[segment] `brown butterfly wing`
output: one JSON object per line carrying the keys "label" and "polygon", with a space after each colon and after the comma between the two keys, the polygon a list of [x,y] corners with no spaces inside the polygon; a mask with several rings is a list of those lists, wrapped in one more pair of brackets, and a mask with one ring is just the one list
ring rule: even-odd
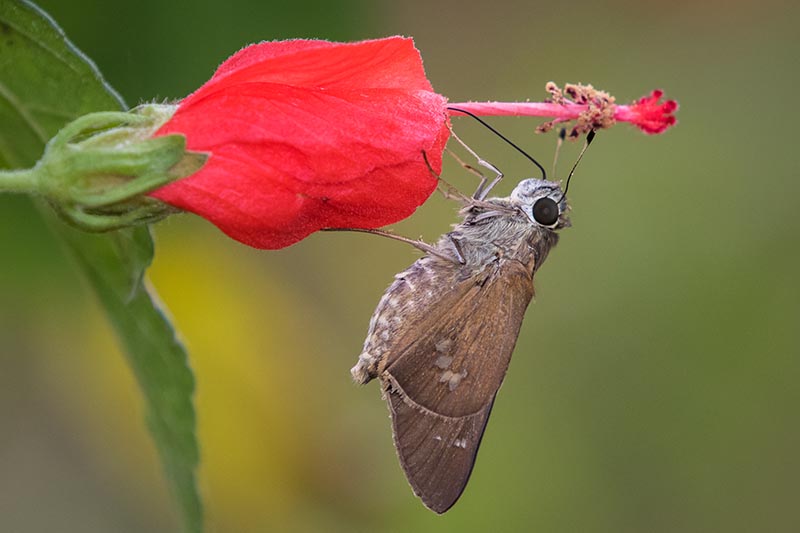
{"label": "brown butterfly wing", "polygon": [[448,510],[458,499],[466,486],[474,464],[479,446],[492,406],[491,402],[480,411],[472,415],[455,418],[447,418],[431,413],[421,414],[418,408],[398,391],[387,392],[392,418],[395,444],[403,469],[414,491],[428,508],[440,514]]}
{"label": "brown butterfly wing", "polygon": [[429,508],[441,514],[452,506],[462,493],[469,478],[496,393],[504,378],[526,309],[533,295],[531,268],[518,261],[511,260],[495,263],[476,275],[459,282],[450,294],[458,294],[458,299],[446,298],[430,303],[429,314],[439,318],[424,331],[417,331],[413,337],[396,339],[381,378],[392,416],[395,444],[404,471],[415,492]]}

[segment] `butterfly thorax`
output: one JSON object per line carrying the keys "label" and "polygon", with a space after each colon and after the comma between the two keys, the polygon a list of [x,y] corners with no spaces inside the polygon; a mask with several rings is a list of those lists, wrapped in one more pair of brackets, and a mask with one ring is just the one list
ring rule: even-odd
{"label": "butterfly thorax", "polygon": [[455,254],[456,259],[461,263],[459,270],[461,275],[470,274],[478,274],[497,262],[515,260],[530,266],[532,270],[541,264],[549,251],[558,242],[558,235],[551,229],[532,224],[530,220],[511,198],[493,198],[485,201],[469,205],[461,210],[462,221],[454,226],[451,232],[442,236],[436,244],[437,249],[444,253]]}

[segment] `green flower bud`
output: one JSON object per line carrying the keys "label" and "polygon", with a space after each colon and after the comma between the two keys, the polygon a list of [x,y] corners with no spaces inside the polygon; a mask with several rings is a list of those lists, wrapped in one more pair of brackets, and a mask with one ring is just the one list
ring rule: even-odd
{"label": "green flower bud", "polygon": [[0,177],[0,190],[35,193],[43,196],[66,221],[86,231],[107,231],[133,225],[154,222],[179,210],[145,194],[176,180],[192,174],[201,168],[207,159],[207,154],[186,151],[186,139],[181,133],[152,138],[153,133],[174,114],[175,106],[147,104],[126,112],[102,112],[85,115],[68,124],[47,143],[43,156],[32,169],[7,173]]}

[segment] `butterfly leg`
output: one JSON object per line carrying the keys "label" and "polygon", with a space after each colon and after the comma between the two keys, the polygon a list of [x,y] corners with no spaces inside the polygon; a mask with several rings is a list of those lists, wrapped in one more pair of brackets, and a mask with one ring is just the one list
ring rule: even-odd
{"label": "butterfly leg", "polygon": [[466,262],[460,242],[451,235],[453,234],[447,234],[447,235],[453,246],[454,252],[459,264],[463,265],[467,263]]}
{"label": "butterfly leg", "polygon": [[462,193],[456,188],[438,175],[431,166],[425,151],[422,151],[423,158],[432,176],[438,180],[439,184],[438,189],[446,199],[458,201],[463,204],[469,204],[471,199]]}
{"label": "butterfly leg", "polygon": [[415,240],[386,231],[377,229],[357,228],[325,228],[321,231],[349,231],[367,233],[397,240],[411,245],[428,254],[438,257],[447,261],[459,264],[463,264],[463,258],[459,249],[456,247],[456,258],[421,240]]}
{"label": "butterfly leg", "polygon": [[482,178],[476,191],[473,195],[473,199],[481,200],[485,199],[488,194],[491,190],[504,176],[500,170],[492,164],[483,159],[464,142],[459,137],[451,128],[451,133],[458,143],[462,145],[477,161],[479,166],[481,166],[492,171],[496,175],[488,185],[485,184],[490,180],[477,169],[465,163],[452,152],[450,153],[466,170]]}

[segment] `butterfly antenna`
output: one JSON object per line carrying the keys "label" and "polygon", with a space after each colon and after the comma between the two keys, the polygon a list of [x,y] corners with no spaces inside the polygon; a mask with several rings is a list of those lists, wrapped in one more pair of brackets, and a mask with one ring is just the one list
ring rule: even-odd
{"label": "butterfly antenna", "polygon": [[557,145],[555,151],[552,168],[552,176],[557,176],[556,167],[560,150],[564,141],[566,137],[566,128],[561,128],[558,136]]}
{"label": "butterfly antenna", "polygon": [[459,108],[447,106],[447,109],[453,111],[464,114],[473,118],[495,134],[523,155],[537,166],[541,172],[543,181],[547,179],[546,172],[543,166],[537,161],[514,143],[486,122],[471,112]]}
{"label": "butterfly antenna", "polygon": [[570,181],[574,173],[584,154],[589,146],[592,142],[595,136],[595,130],[591,130],[587,135],[586,139],[585,144],[579,155],[568,176],[562,197],[562,198],[566,197],[567,192],[569,187]]}

